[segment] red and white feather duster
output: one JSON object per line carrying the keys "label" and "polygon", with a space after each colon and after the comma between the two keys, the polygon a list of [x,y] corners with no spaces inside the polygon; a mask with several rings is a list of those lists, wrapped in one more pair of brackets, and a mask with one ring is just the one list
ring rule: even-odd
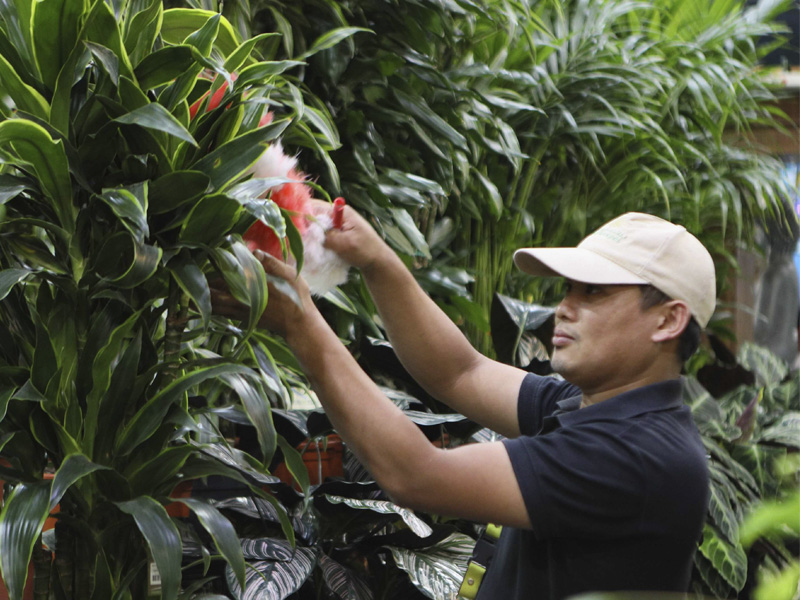
{"label": "red and white feather duster", "polygon": [[[304,259],[301,273],[313,294],[322,295],[347,281],[348,265],[333,252],[324,247],[326,231],[334,225],[332,217],[327,213],[313,214],[312,189],[306,184],[307,176],[297,169],[297,157],[286,156],[279,141],[268,147],[250,171],[255,178],[276,178],[292,180],[269,189],[265,195],[291,216],[292,221],[301,235],[304,247]],[[251,251],[259,249],[277,258],[282,258],[282,244],[275,231],[261,221],[256,221],[242,237]],[[213,110],[220,105],[227,89],[226,82],[212,94],[210,90],[189,107],[190,118],[194,118],[207,99],[206,111]],[[272,112],[267,112],[260,121],[259,128],[272,122]],[[340,218],[343,200],[337,199],[334,215]],[[237,79],[234,72],[230,78]]]}
{"label": "red and white feather duster", "polygon": [[[304,259],[301,273],[313,294],[322,295],[347,281],[348,265],[333,252],[324,247],[325,234],[334,224],[329,212],[314,213],[311,187],[306,184],[306,175],[297,170],[297,158],[285,155],[280,143],[276,142],[269,147],[251,169],[254,177],[287,179],[292,180],[269,189],[269,198],[290,215],[293,223],[301,235],[304,247]],[[251,250],[260,249],[278,258],[282,257],[281,243],[275,231],[260,221],[256,221],[243,236],[246,244]]]}

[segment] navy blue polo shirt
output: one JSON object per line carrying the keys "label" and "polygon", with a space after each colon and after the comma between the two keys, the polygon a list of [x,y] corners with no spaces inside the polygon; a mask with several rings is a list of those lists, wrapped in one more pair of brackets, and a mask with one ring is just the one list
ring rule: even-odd
{"label": "navy blue polo shirt", "polygon": [[634,590],[687,591],[694,553],[701,534],[708,501],[708,469],[704,448],[688,408],[682,402],[680,380],[670,380],[643,387],[580,409],[581,391],[571,384],[551,378],[528,375],[521,385],[518,413],[522,436],[505,442],[532,524],[531,531],[505,527],[477,597],[482,600],[559,600],[580,592]]}

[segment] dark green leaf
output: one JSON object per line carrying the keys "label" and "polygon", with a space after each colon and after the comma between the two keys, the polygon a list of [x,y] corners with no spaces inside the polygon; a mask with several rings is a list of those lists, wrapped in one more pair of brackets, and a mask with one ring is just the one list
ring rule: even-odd
{"label": "dark green leaf", "polygon": [[63,496],[72,485],[85,476],[95,471],[109,468],[104,466],[93,463],[87,457],[82,454],[71,454],[65,458],[61,465],[58,469],[53,479],[50,497],[50,510],[52,511],[61,500]]}
{"label": "dark green leaf", "polygon": [[16,107],[37,117],[43,120],[49,120],[50,106],[44,97],[32,87],[26,84],[20,77],[9,62],[0,54],[0,82],[4,91],[13,101]]}
{"label": "dark green leaf", "polygon": [[206,174],[196,171],[175,171],[161,177],[150,184],[149,189],[149,213],[154,214],[160,214],[172,211],[179,206],[192,200],[205,193],[209,186],[210,180]]}
{"label": "dark green leaf", "polygon": [[138,12],[130,19],[125,21],[124,44],[133,64],[139,65],[141,60],[151,55],[154,44],[161,27],[163,12],[163,2],[159,0],[152,0],[147,8]]}
{"label": "dark green leaf", "polygon": [[233,364],[224,364],[198,369],[181,376],[155,395],[152,399],[147,402],[121,430],[117,439],[116,446],[119,453],[127,454],[149,437],[157,430],[171,405],[181,399],[186,392],[194,386],[210,378],[233,373],[246,373],[250,372],[249,368]]}
{"label": "dark green leaf", "polygon": [[34,49],[37,63],[44,83],[49,89],[54,90],[59,71],[76,44],[79,25],[84,11],[83,3],[72,0],[40,0],[33,4],[34,9],[32,21]]}
{"label": "dark green leaf", "polygon": [[170,270],[182,289],[187,293],[200,313],[204,328],[208,325],[212,310],[209,284],[201,269],[195,263],[189,262],[179,262],[171,261],[169,265]]}
{"label": "dark green leaf", "polygon": [[116,503],[120,510],[132,516],[145,539],[161,576],[162,590],[162,599],[167,600],[176,600],[179,591],[181,579],[181,562],[182,546],[180,537],[176,528],[164,508],[151,497],[141,496],[129,501]]}
{"label": "dark green leaf", "polygon": [[91,53],[109,76],[115,87],[119,87],[119,60],[113,51],[99,44],[88,42],[84,42],[85,46],[89,49]]}
{"label": "dark green leaf", "polygon": [[253,37],[244,41],[234,52],[227,57],[224,65],[224,69],[229,72],[235,72],[250,59],[250,55],[257,44],[266,39],[280,35],[274,32],[267,32]]}
{"label": "dark green leaf", "polygon": [[148,90],[170,82],[186,72],[194,63],[190,46],[183,45],[165,47],[145,56],[135,69],[135,74],[142,89]]}
{"label": "dark green leaf", "polygon": [[180,499],[179,501],[185,504],[194,512],[201,524],[213,539],[216,547],[225,558],[234,574],[240,586],[245,586],[245,564],[239,539],[230,521],[226,518],[215,508],[209,504],[197,499]]}
{"label": "dark green leaf", "polygon": [[32,271],[25,269],[6,269],[1,271],[0,272],[0,300],[4,299],[15,285],[23,281],[32,275]]}
{"label": "dark green leaf", "polygon": [[192,166],[193,170],[202,172],[208,175],[215,190],[220,191],[245,174],[266,149],[270,141],[277,139],[289,124],[289,120],[282,119],[233,139],[209,154]]}
{"label": "dark green leaf", "polygon": [[181,243],[212,245],[231,230],[238,221],[242,208],[240,203],[224,194],[214,194],[203,198],[197,202],[185,219],[180,232],[180,239]]}
{"label": "dark green leaf", "polygon": [[148,205],[147,182],[124,188],[114,188],[104,189],[99,197],[110,207],[116,216],[120,218],[127,229],[131,232],[138,243],[144,243],[145,238],[149,236],[149,229],[147,219]]}
{"label": "dark green leaf", "polygon": [[154,275],[158,267],[163,252],[160,247],[137,243],[133,236],[126,232],[121,232],[110,237],[101,248],[97,262],[97,272],[109,283],[124,290],[136,287]]}
{"label": "dark green leaf", "polygon": [[197,147],[197,143],[187,129],[161,105],[157,103],[150,103],[114,120],[119,123],[138,125],[145,128],[165,133],[169,135],[188,142]]}
{"label": "dark green leaf", "polygon": [[50,509],[50,482],[43,481],[32,484],[18,484],[4,504],[0,519],[0,565],[4,582],[10,593],[11,598],[23,598],[23,591],[34,544],[41,532]]}
{"label": "dark green leaf", "polygon": [[372,30],[358,27],[340,27],[327,32],[315,40],[310,49],[298,57],[298,59],[304,59],[324,50],[331,48],[342,41],[347,39],[359,32],[374,33]]}
{"label": "dark green leaf", "polygon": [[21,159],[33,166],[43,190],[52,201],[54,209],[64,230],[69,234],[73,233],[76,211],[72,203],[72,187],[67,160],[62,140],[55,141],[45,129],[31,121],[10,120],[0,123],[0,146],[10,143]]}
{"label": "dark green leaf", "polygon": [[278,436],[278,444],[283,454],[285,464],[293,478],[299,485],[304,496],[307,496],[310,485],[309,473],[306,467],[303,457],[297,449],[287,442],[283,436]]}
{"label": "dark green leaf", "polygon": [[276,433],[268,400],[266,395],[255,377],[237,374],[223,375],[223,379],[231,389],[239,398],[251,423],[255,427],[262,455],[262,462],[266,465],[270,464],[276,448],[276,443],[280,443],[280,439],[276,441]]}
{"label": "dark green leaf", "polygon": [[83,31],[86,36],[87,41],[93,42],[112,51],[118,61],[120,74],[134,81],[133,69],[123,43],[119,28],[119,24],[110,6],[104,2],[95,2],[85,22]]}
{"label": "dark green leaf", "polygon": [[222,52],[223,56],[228,56],[238,48],[239,44],[236,33],[227,19],[212,11],[205,10],[176,8],[164,11],[161,34],[165,41],[171,44],[187,43],[188,37],[205,26],[211,18],[219,18],[219,29],[215,32],[214,45]]}

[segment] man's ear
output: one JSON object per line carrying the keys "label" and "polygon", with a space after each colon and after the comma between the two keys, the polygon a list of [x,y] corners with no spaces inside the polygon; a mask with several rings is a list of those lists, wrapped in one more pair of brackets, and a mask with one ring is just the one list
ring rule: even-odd
{"label": "man's ear", "polygon": [[653,342],[663,342],[679,338],[688,325],[691,318],[691,313],[686,303],[680,300],[671,300],[653,308],[658,311],[657,327],[651,338]]}

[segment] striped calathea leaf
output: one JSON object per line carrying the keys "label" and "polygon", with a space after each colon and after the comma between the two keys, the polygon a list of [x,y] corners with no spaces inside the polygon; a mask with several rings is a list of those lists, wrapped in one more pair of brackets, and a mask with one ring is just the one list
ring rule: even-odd
{"label": "striped calathea leaf", "polygon": [[420,550],[414,550],[391,546],[389,548],[398,567],[407,573],[413,583],[425,596],[434,600],[451,600],[457,597],[460,586],[476,541],[465,534],[454,533],[436,545]]}
{"label": "striped calathea leaf", "polygon": [[372,600],[374,597],[372,591],[362,577],[358,575],[355,571],[343,565],[326,555],[322,553],[319,557],[319,563],[325,583],[329,589],[334,593],[342,600]]}
{"label": "striped calathea leaf", "polygon": [[382,514],[397,514],[411,530],[420,537],[427,537],[432,534],[432,529],[421,519],[415,515],[413,511],[399,506],[389,501],[384,500],[364,499],[349,498],[326,494],[324,499],[333,504],[343,504],[351,508],[359,510],[367,510],[376,512]]}
{"label": "striped calathea leaf", "polygon": [[293,547],[284,540],[268,538],[261,539],[241,539],[243,553],[247,561],[247,567],[244,590],[239,584],[232,569],[226,567],[226,579],[230,590],[234,597],[243,600],[282,600],[299,590],[309,577],[317,563],[318,552],[316,548]]}

